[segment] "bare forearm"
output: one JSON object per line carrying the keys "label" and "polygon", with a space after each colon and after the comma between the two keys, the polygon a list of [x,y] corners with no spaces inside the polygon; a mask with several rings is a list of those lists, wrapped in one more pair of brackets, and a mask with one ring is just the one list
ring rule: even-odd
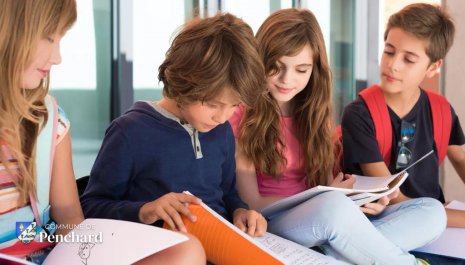
{"label": "bare forearm", "polygon": [[56,234],[62,234],[64,235],[71,231],[75,226],[76,225],[80,224],[84,219],[84,217],[82,211],[80,207],[70,207],[66,209],[52,209],[51,215],[53,219],[57,224],[57,229]]}
{"label": "bare forearm", "polygon": [[465,182],[465,161],[456,161],[450,160],[455,170],[461,179],[464,184]]}
{"label": "bare forearm", "polygon": [[254,202],[249,204],[249,207],[252,209],[259,211],[265,207],[271,204],[284,198],[286,198],[282,196],[260,196],[260,197],[255,199]]}
{"label": "bare forearm", "polygon": [[462,210],[446,209],[447,219],[447,226],[450,227],[454,227],[465,228],[465,211]]}
{"label": "bare forearm", "polygon": [[464,184],[465,182],[465,154],[464,150],[462,146],[453,145],[448,147],[448,151],[447,155],[449,159],[457,173],[460,177],[462,180]]}
{"label": "bare forearm", "polygon": [[390,204],[394,204],[409,200],[412,198],[408,197],[405,195],[399,190],[399,193],[397,197],[392,199],[391,198]]}

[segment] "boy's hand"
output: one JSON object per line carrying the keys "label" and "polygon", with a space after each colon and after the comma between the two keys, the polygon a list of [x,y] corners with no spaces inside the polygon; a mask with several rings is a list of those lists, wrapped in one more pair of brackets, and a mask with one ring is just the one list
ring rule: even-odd
{"label": "boy's hand", "polygon": [[346,188],[350,189],[353,188],[354,182],[355,184],[356,179],[353,175],[349,174],[343,174],[341,171],[334,179],[331,183],[330,186],[333,187],[342,188]]}
{"label": "boy's hand", "polygon": [[244,232],[251,236],[263,236],[267,229],[267,222],[265,218],[261,214],[256,211],[252,210],[247,210],[243,208],[239,208],[234,211],[233,216],[233,221],[234,225]]}
{"label": "boy's hand", "polygon": [[195,196],[183,193],[175,193],[171,192],[151,202],[144,204],[139,211],[139,218],[141,222],[147,224],[151,224],[159,220],[163,220],[171,229],[184,232],[188,232],[184,225],[181,218],[181,214],[185,216],[194,223],[196,221],[196,217],[191,213],[185,205],[191,203],[195,204],[199,204],[201,200]]}

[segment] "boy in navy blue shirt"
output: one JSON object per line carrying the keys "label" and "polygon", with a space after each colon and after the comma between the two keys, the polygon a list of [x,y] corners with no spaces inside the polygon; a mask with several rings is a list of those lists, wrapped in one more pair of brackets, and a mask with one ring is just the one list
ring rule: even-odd
{"label": "boy in navy blue shirt", "polygon": [[[86,217],[109,218],[152,224],[162,220],[171,228],[180,231],[187,231],[180,216],[185,216],[193,222],[197,218],[187,209],[186,204],[203,202],[251,236],[263,235],[266,230],[266,220],[257,212],[250,209],[240,198],[235,188],[235,174],[234,139],[231,127],[227,121],[239,104],[253,105],[255,99],[262,94],[265,86],[264,69],[256,49],[256,43],[251,28],[241,20],[230,14],[224,14],[209,18],[193,20],[175,37],[163,63],[159,68],[159,79],[163,84],[164,98],[157,102],[137,102],[123,115],[110,124],[101,148],[92,170],[88,185],[81,199]],[[189,190],[194,196],[182,193]]]}
{"label": "boy in navy blue shirt", "polygon": [[[393,202],[403,201],[410,198],[431,197],[439,200],[444,203],[444,197],[439,182],[439,165],[438,148],[434,139],[431,108],[427,93],[418,86],[424,78],[430,78],[437,74],[449,49],[453,43],[454,33],[454,26],[449,16],[439,7],[427,4],[412,4],[390,17],[384,37],[385,45],[380,66],[380,88],[388,108],[392,133],[391,155],[388,167],[384,161],[378,144],[373,120],[365,102],[360,97],[345,108],[342,120],[344,159],[344,166],[347,173],[361,174],[371,176],[385,176],[399,172],[431,150],[435,153],[427,157],[424,161],[408,170],[409,176],[400,189],[399,196]],[[465,153],[462,146],[465,142],[465,138],[459,120],[451,106],[451,128],[447,151],[447,155],[461,178],[465,183]],[[447,209],[448,226],[465,227],[465,212]]]}

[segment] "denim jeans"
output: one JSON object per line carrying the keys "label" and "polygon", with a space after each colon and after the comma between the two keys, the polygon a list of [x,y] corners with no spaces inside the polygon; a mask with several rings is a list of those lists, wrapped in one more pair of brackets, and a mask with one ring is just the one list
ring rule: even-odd
{"label": "denim jeans", "polygon": [[414,256],[407,252],[428,243],[435,239],[442,233],[446,226],[446,217],[444,208],[439,201],[429,198],[420,198],[389,206],[378,216],[368,218],[351,199],[339,192],[331,191],[317,196],[271,219],[268,224],[268,231],[308,247],[319,246],[329,255],[341,260],[356,264],[419,264]]}

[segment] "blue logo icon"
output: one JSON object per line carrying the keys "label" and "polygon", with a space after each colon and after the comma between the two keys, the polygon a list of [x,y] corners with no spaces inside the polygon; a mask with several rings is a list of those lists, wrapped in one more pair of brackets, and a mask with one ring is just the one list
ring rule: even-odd
{"label": "blue logo icon", "polygon": [[37,227],[36,222],[16,222],[16,233],[17,237],[22,243],[27,244],[31,242],[35,238],[37,231]]}

